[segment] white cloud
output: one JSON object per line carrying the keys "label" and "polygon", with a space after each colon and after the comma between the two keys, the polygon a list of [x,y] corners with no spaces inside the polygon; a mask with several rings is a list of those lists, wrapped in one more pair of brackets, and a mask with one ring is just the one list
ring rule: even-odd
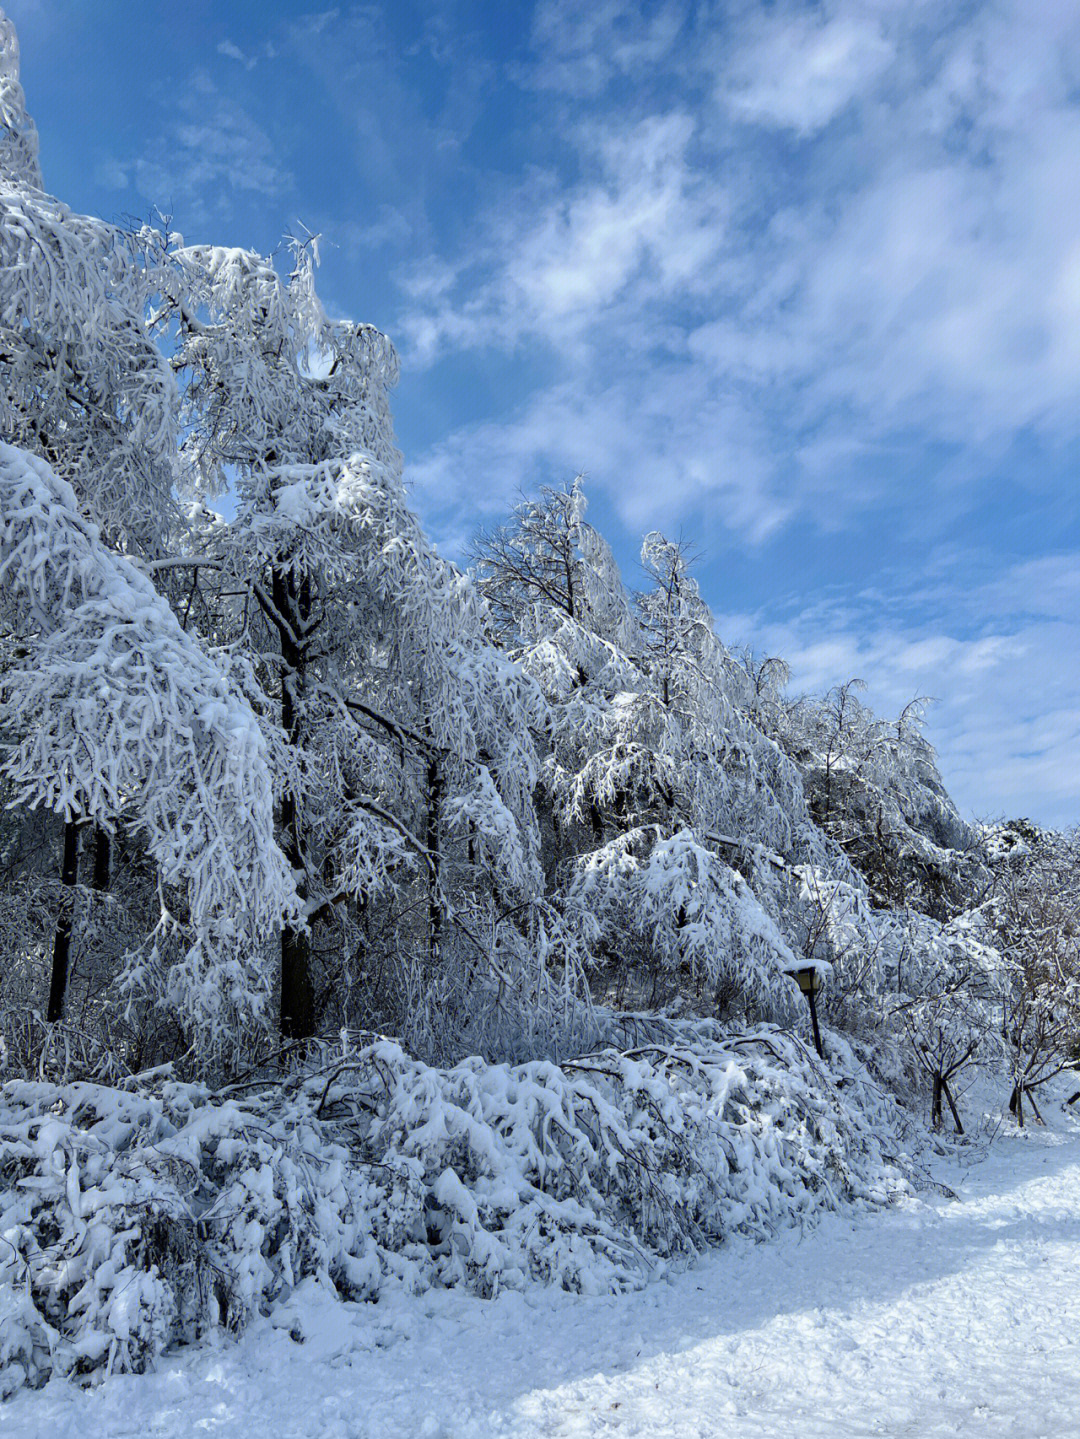
{"label": "white cloud", "polygon": [[648,17],[640,6],[627,0],[595,0],[584,6],[577,0],[541,0],[533,17],[533,42],[539,60],[524,73],[525,82],[542,90],[561,91],[579,98],[597,95],[617,77],[639,74],[643,70],[673,61],[677,42],[685,23],[687,7],[681,4],[662,4]]}
{"label": "white cloud", "polygon": [[171,208],[178,226],[204,225],[212,213],[229,209],[235,191],[278,197],[291,189],[293,181],[269,135],[237,100],[220,90],[204,70],[193,73],[175,106],[176,115],[136,159],[108,159],[98,171],[103,181],[118,189],[132,184],[144,198],[163,208]]}
{"label": "white cloud", "polygon": [[126,188],[129,182],[129,174],[130,166],[110,157],[106,157],[99,161],[95,168],[95,178],[99,184],[111,190],[121,190]]}
{"label": "white cloud", "polygon": [[792,667],[791,693],[820,693],[857,675],[868,684],[864,698],[878,714],[894,715],[917,694],[935,698],[926,723],[948,789],[968,816],[986,817],[988,795],[1001,813],[1024,813],[1045,824],[1072,825],[1080,814],[1080,771],[1075,758],[1080,742],[1080,674],[1071,660],[1080,649],[1080,555],[1064,555],[1012,567],[994,580],[972,586],[957,583],[932,595],[937,618],[920,615],[925,597],[911,595],[909,614],[895,598],[890,606],[848,596],[826,598],[781,620],[762,614],[731,614],[718,617],[718,631],[729,644],[749,643],[756,653],[780,654]]}
{"label": "white cloud", "polygon": [[[1061,823],[1080,815],[1080,683],[1064,658],[1080,652],[1080,566],[1065,552],[975,582],[962,527],[1013,446],[1016,491],[1042,482],[1021,463],[1031,435],[1049,456],[1080,440],[1080,188],[1080,11],[1073,0],[823,0],[640,6],[609,0],[585,7],[547,0],[536,9],[533,65],[520,74],[545,143],[527,149],[533,168],[486,172],[457,249],[430,232],[431,256],[400,275],[404,314],[393,328],[409,374],[425,366],[436,390],[464,354],[495,398],[409,463],[410,482],[447,548],[457,552],[478,517],[501,518],[518,488],[565,481],[583,469],[630,529],[726,530],[757,546],[793,524],[855,535],[863,552],[847,571],[874,575],[879,593],[851,591],[722,629],[792,660],[797,684],[817,691],[861,673],[876,709],[896,712],[919,691],[940,697],[929,718],[947,782],[968,811],[1000,806]],[[899,593],[896,574],[877,574],[892,552],[893,528],[955,544]],[[1066,550],[1073,540],[1048,530],[1011,548]]]}
{"label": "white cloud", "polygon": [[[1080,10],[1050,1],[1036,10],[1016,0],[980,7],[878,0],[831,0],[819,6],[721,7],[719,20],[668,6],[647,25],[638,8],[611,1],[582,11],[553,0],[536,12],[537,69],[569,97],[552,117],[566,156],[511,188],[496,186],[459,256],[441,255],[404,278],[409,301],[394,333],[408,367],[468,351],[518,353],[535,344],[568,385],[576,383],[583,413],[627,415],[632,442],[608,447],[623,460],[617,477],[601,463],[596,482],[615,491],[624,514],[641,513],[657,494],[655,412],[640,413],[647,369],[671,406],[659,443],[686,446],[685,460],[669,465],[674,509],[710,500],[738,465],[740,494],[757,496],[730,508],[729,520],[752,539],[768,533],[776,517],[811,516],[824,527],[842,525],[879,499],[905,445],[962,446],[969,485],[1025,427],[1054,441],[1080,436],[1080,200],[1073,157],[1080,152]],[[543,425],[522,421],[542,399],[539,392],[504,421],[525,474],[573,445],[551,433],[568,418],[565,404]],[[603,88],[637,66],[649,79],[624,91]],[[711,407],[723,415],[712,440],[700,416]],[[474,429],[478,442],[491,449],[493,421]],[[914,492],[939,483],[926,468]]]}
{"label": "white cloud", "polygon": [[399,332],[406,356],[422,364],[449,350],[497,345],[512,349],[529,336],[539,336],[558,348],[603,341],[605,325],[620,325],[617,305],[633,310],[634,323],[642,323],[649,307],[699,289],[723,241],[722,197],[708,178],[697,174],[689,156],[695,124],[684,112],[648,116],[632,126],[582,125],[576,136],[582,160],[595,174],[575,187],[564,187],[554,173],[535,173],[486,217],[469,255],[456,267],[430,260],[402,278],[406,292],[421,303],[404,315]]}
{"label": "white cloud", "polygon": [[220,42],[217,47],[217,52],[227,58],[234,59],[243,65],[245,69],[250,70],[254,69],[258,62],[258,57],[248,55],[232,41],[226,39]]}
{"label": "white cloud", "polygon": [[1034,616],[1049,620],[1080,624],[1080,556],[1072,554],[1052,554],[1011,566],[997,578],[983,586],[981,593],[986,603],[997,610]]}
{"label": "white cloud", "polygon": [[443,536],[466,533],[478,515],[503,517],[519,489],[566,482],[580,472],[587,476],[591,493],[603,491],[631,533],[659,527],[674,532],[692,521],[702,534],[736,530],[758,543],[777,531],[790,514],[790,501],[760,457],[765,447],[759,420],[738,396],[713,389],[709,375],[688,366],[678,371],[642,372],[606,387],[601,373],[590,382],[563,382],[538,392],[511,419],[462,427],[423,455],[408,457],[407,478],[429,523]]}
{"label": "white cloud", "polygon": [[[1077,432],[1075,394],[1080,373],[1080,204],[1073,158],[1080,148],[1080,10],[1006,3],[966,11],[946,4],[930,12],[940,31],[927,36],[925,7],[872,7],[849,0],[812,23],[805,12],[768,22],[767,34],[733,59],[724,92],[737,114],[772,125],[786,117],[759,97],[777,92],[790,110],[785,121],[805,134],[851,105],[858,123],[802,152],[808,184],[795,185],[793,198],[779,196],[725,329],[728,344],[741,339],[766,375],[800,386],[801,413],[810,421],[842,401],[865,435],[914,425],[932,436],[980,444],[1027,425]],[[828,35],[832,85],[792,90],[790,66],[808,64]],[[782,250],[784,283],[763,308],[756,276]]]}
{"label": "white cloud", "polygon": [[722,97],[740,117],[763,124],[791,129],[804,136],[827,125],[858,97],[866,93],[893,61],[895,51],[881,15],[860,13],[860,7],[832,6],[811,10],[806,8],[761,12],[726,67],[722,83]]}

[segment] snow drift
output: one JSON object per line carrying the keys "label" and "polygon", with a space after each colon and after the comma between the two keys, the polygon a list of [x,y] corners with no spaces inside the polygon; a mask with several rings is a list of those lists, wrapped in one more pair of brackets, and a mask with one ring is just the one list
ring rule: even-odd
{"label": "snow drift", "polygon": [[[846,1203],[880,1204],[907,1187],[897,1159],[888,1152],[889,1115],[855,1062],[837,1053],[832,1075],[792,1036],[769,1026],[729,1037],[708,1023],[631,1050],[606,1049],[572,1061],[506,1066],[469,1059],[447,1070],[429,1067],[378,1037],[288,1081],[234,1087],[216,1093],[162,1076],[126,1088],[20,1080],[4,1085],[0,1110],[0,1395],[43,1384],[52,1374],[83,1376],[146,1368],[162,1350],[219,1326],[235,1330],[283,1301],[307,1276],[352,1301],[375,1299],[390,1284],[418,1293],[433,1286],[463,1285],[483,1297],[538,1281],[585,1293],[626,1289],[736,1231],[764,1236]],[[862,1089],[860,1107],[845,1103],[840,1087]]]}

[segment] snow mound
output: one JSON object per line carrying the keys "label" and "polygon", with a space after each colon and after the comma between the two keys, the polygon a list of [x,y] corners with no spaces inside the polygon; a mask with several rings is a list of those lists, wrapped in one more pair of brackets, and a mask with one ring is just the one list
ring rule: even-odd
{"label": "snow mound", "polygon": [[377,1036],[317,1071],[217,1092],[159,1077],[134,1087],[11,1081],[0,1090],[0,1396],[54,1375],[83,1376],[147,1368],[161,1351],[219,1326],[234,1330],[285,1301],[306,1278],[349,1300],[376,1300],[389,1284],[412,1292],[459,1284],[484,1297],[538,1282],[591,1293],[637,1287],[674,1260],[685,1260],[732,1232],[766,1235],[845,1204],[883,1204],[908,1184],[882,1143],[891,1132],[885,1107],[868,1117],[874,1094],[850,1054],[838,1049],[831,1074],[790,1034],[771,1027],[723,1036],[707,1024],[631,1050],[608,1049],[571,1061],[492,1066],[474,1057],[446,1070],[427,1066]]}

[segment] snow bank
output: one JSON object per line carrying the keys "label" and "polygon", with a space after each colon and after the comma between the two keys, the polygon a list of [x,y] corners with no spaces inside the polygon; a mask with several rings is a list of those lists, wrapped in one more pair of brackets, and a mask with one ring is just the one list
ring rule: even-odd
{"label": "snow bank", "polygon": [[388,1039],[374,1038],[315,1073],[218,1092],[161,1078],[133,1089],[11,1080],[0,1092],[0,1396],[55,1374],[82,1376],[146,1368],[162,1350],[219,1326],[235,1330],[286,1299],[306,1277],[347,1298],[375,1300],[389,1284],[413,1292],[457,1283],[485,1297],[537,1281],[587,1293],[637,1287],[672,1260],[685,1259],[733,1231],[765,1235],[846,1203],[882,1204],[907,1184],[883,1148],[884,1112],[867,1119],[865,1080],[850,1059],[836,1058],[832,1075],[790,1034],[768,1027],[723,1038],[708,1026],[688,1027],[677,1041],[608,1050],[568,1062],[493,1066],[473,1058],[445,1071],[425,1066]]}

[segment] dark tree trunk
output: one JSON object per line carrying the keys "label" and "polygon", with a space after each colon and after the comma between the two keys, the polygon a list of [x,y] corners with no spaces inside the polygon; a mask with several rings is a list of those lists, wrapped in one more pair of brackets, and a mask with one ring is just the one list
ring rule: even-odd
{"label": "dark tree trunk", "polygon": [[63,890],[55,932],[50,991],[47,1012],[47,1022],[54,1023],[62,1018],[68,979],[74,904],[74,888],[78,879],[79,825],[70,819],[64,826],[64,845],[61,878]]}
{"label": "dark tree trunk", "polygon": [[282,1038],[289,1040],[307,1039],[312,1035],[315,1027],[314,994],[310,965],[310,942],[306,931],[288,925],[283,929],[281,941],[281,1005],[280,1022]]}
{"label": "dark tree trunk", "polygon": [[944,1096],[949,1106],[955,1125],[957,1134],[963,1135],[965,1131],[947,1081],[943,1078],[941,1082]]}
{"label": "dark tree trunk", "polygon": [[944,1084],[940,1073],[933,1074],[933,1092],[931,1122],[933,1128],[939,1128],[942,1122],[942,1101]]}
{"label": "dark tree trunk", "polygon": [[95,838],[92,888],[97,892],[103,893],[109,891],[111,876],[110,872],[111,862],[111,842],[109,832],[100,826],[95,825]]}
{"label": "dark tree trunk", "polygon": [[440,840],[440,821],[442,790],[443,786],[437,759],[432,757],[427,766],[427,792],[428,798],[425,834],[425,846],[428,852],[429,866],[429,897],[428,906],[429,928],[429,957],[433,965],[438,963],[440,953],[442,930],[442,917],[440,887],[441,865]]}
{"label": "dark tree trunk", "polygon": [[[297,698],[303,689],[306,656],[302,647],[303,633],[310,608],[310,589],[306,578],[298,582],[292,570],[276,567],[272,574],[272,597],[275,610],[285,623],[279,629],[284,666],[281,695],[281,721],[283,730],[290,744],[295,746],[301,737]],[[281,975],[280,1026],[282,1037],[287,1040],[306,1039],[315,1032],[314,991],[311,973],[309,933],[306,928],[285,924],[281,937]],[[284,852],[294,874],[302,876],[305,868],[300,815],[295,795],[287,793],[282,799],[280,817]],[[306,899],[306,886],[301,878],[297,886],[301,900]]]}

